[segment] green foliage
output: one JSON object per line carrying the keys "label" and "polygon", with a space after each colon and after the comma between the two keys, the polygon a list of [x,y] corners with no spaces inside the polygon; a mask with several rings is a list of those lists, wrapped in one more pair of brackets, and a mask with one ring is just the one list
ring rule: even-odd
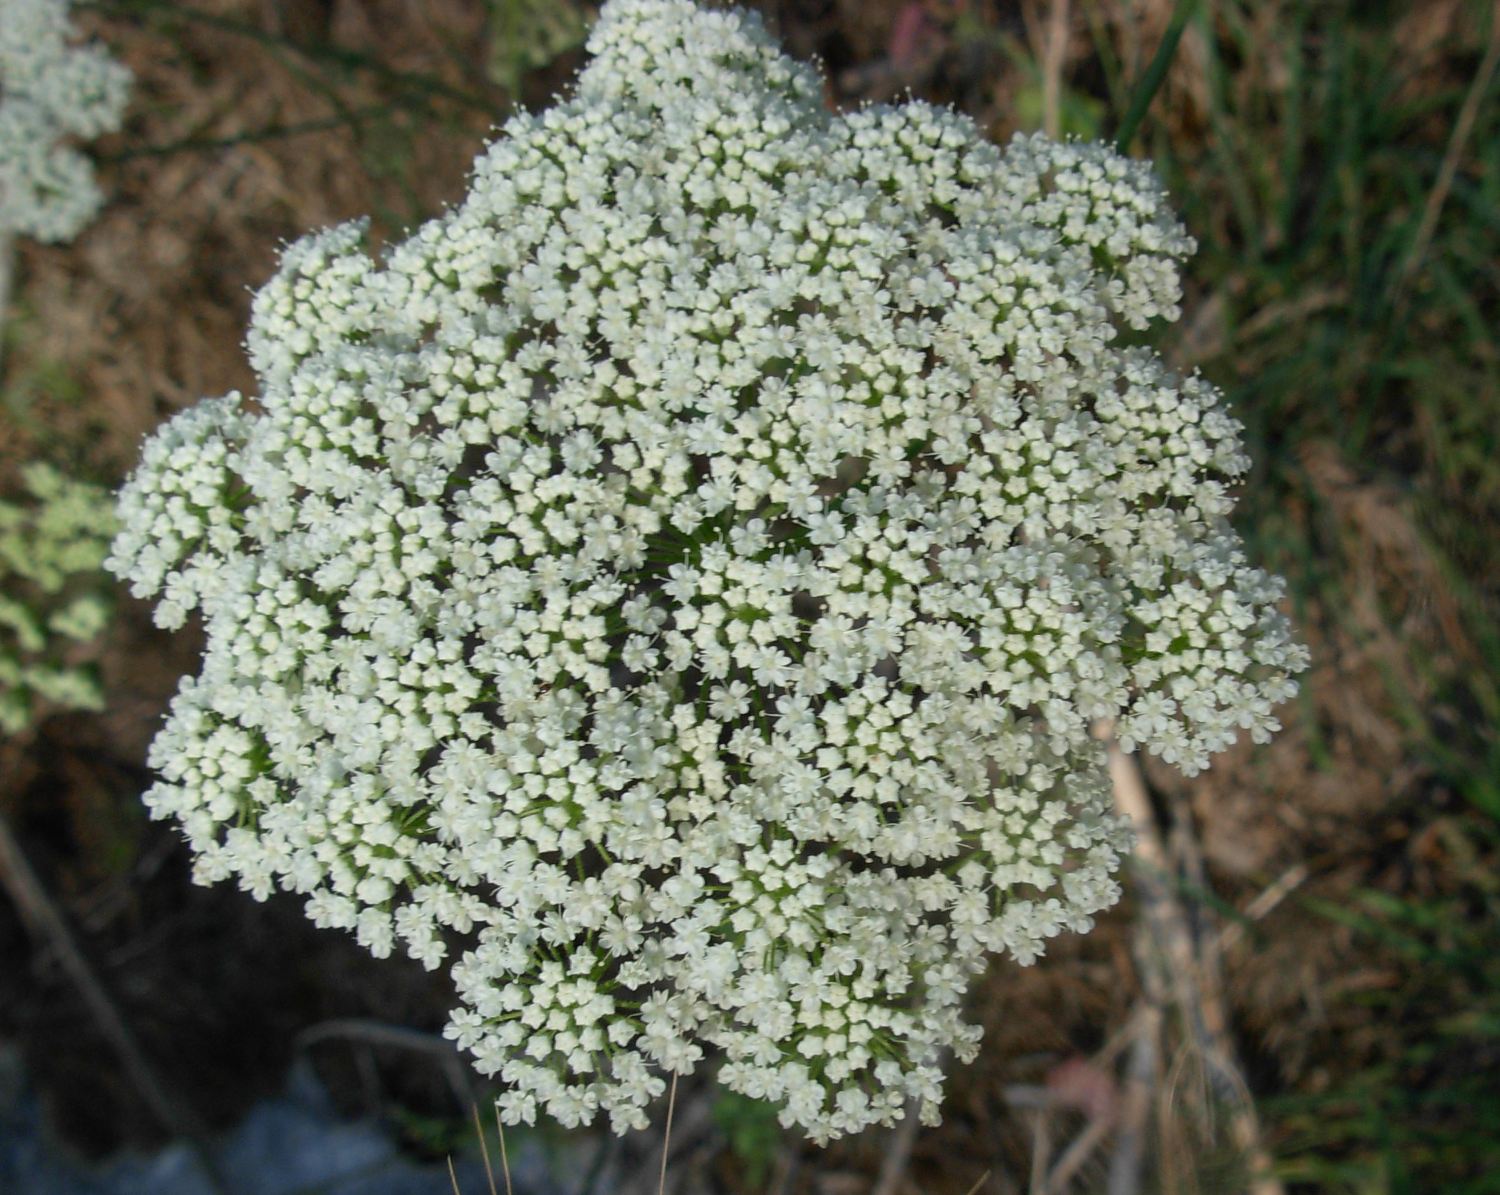
{"label": "green foliage", "polygon": [[66,708],[99,709],[102,699],[95,679],[74,660],[75,645],[89,642],[104,628],[110,614],[109,583],[101,569],[113,530],[112,502],[103,489],[69,478],[47,464],[33,463],[22,469],[23,497],[16,502],[0,502],[0,734],[17,734],[29,724],[40,702]]}
{"label": "green foliage", "polygon": [[1189,18],[1197,7],[1197,0],[1177,0],[1170,22],[1148,67],[1134,90],[1116,133],[1116,149],[1122,153],[1128,152],[1136,132],[1163,82]]}
{"label": "green foliage", "polygon": [[1356,996],[1391,1032],[1388,1051],[1375,1065],[1340,1080],[1327,1091],[1272,1100],[1264,1107],[1284,1136],[1281,1153],[1287,1177],[1315,1183],[1330,1191],[1409,1193],[1439,1191],[1460,1195],[1500,1192],[1500,1147],[1493,1130],[1500,1121],[1500,870],[1500,823],[1471,814],[1438,824],[1453,882],[1448,892],[1421,898],[1371,890],[1358,893],[1350,903],[1307,902],[1312,911],[1353,930],[1376,964],[1393,968],[1400,981]]}
{"label": "green foliage", "polygon": [[[1098,140],[1104,120],[1104,105],[1081,91],[1064,87],[1059,97],[1059,131],[1061,135],[1076,137],[1086,140]],[[1026,84],[1016,91],[1014,114],[1018,127],[1028,129],[1041,129],[1044,122],[1044,90],[1039,82]]]}
{"label": "green foliage", "polygon": [[[1500,294],[1495,248],[1500,227],[1500,109],[1495,78],[1482,75],[1495,8],[1475,0],[1454,7],[1454,21],[1409,5],[1372,6],[1355,0],[1217,0],[1199,5],[1187,28],[1197,40],[1145,117],[1135,144],[1160,164],[1202,246],[1193,271],[1223,322],[1182,354],[1226,388],[1260,473],[1246,486],[1240,521],[1255,557],[1291,578],[1295,601],[1354,643],[1369,643],[1372,608],[1397,641],[1411,610],[1444,610],[1442,651],[1409,644],[1385,677],[1408,757],[1425,763],[1432,787],[1460,794],[1469,808],[1441,824],[1454,869],[1428,888],[1369,890],[1310,911],[1351,930],[1376,964],[1400,979],[1357,997],[1389,1035],[1380,1062],[1331,1074],[1328,1089],[1270,1100],[1264,1109],[1285,1177],[1318,1190],[1357,1192],[1500,1192],[1500,879],[1500,634],[1500,537],[1500,363],[1493,332]],[[1374,484],[1400,500],[1402,548],[1421,559],[1422,588],[1382,572],[1371,527],[1342,524],[1316,460],[1339,461],[1341,486]],[[1094,5],[1089,16],[1116,109],[1131,92]],[[1303,713],[1314,761],[1330,766],[1309,699]],[[1415,29],[1441,39],[1420,54],[1411,43]],[[1466,105],[1477,115],[1461,141],[1453,138]],[[1207,104],[1183,118],[1185,98]]]}
{"label": "green foliage", "polygon": [[[1495,231],[1500,225],[1500,105],[1485,102],[1460,154],[1461,164],[1428,241],[1421,231],[1469,80],[1414,77],[1387,24],[1366,27],[1353,0],[1318,5],[1280,0],[1278,20],[1266,19],[1263,6],[1239,0],[1214,6],[1218,22],[1204,25],[1210,134],[1189,149],[1160,147],[1201,243],[1197,274],[1225,303],[1226,335],[1204,362],[1249,423],[1251,455],[1265,466],[1271,488],[1248,486],[1244,522],[1253,533],[1266,513],[1312,491],[1295,446],[1317,440],[1335,445],[1365,472],[1411,490],[1432,541],[1462,573],[1489,578],[1473,599],[1492,604],[1500,545],[1485,531],[1500,518],[1500,368],[1491,333],[1500,286],[1494,259]],[[1446,60],[1475,69],[1479,46],[1453,45]],[[1258,63],[1275,63],[1285,76],[1257,78]]]}
{"label": "green foliage", "polygon": [[767,1181],[781,1144],[782,1136],[775,1106],[765,1101],[755,1099],[721,1088],[716,1094],[712,1109],[715,1122],[726,1137],[731,1151],[744,1167],[743,1176],[748,1188],[758,1189]]}
{"label": "green foliage", "polygon": [[575,0],[488,0],[491,33],[488,76],[512,97],[519,96],[524,78],[530,72],[546,66],[561,55],[582,45],[590,25],[590,14]]}

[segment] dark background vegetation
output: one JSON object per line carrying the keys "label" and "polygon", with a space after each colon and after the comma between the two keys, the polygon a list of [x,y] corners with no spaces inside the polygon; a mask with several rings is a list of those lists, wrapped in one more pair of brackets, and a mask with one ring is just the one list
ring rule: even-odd
{"label": "dark background vegetation", "polygon": [[[1038,1190],[1036,1176],[1074,1157],[1052,1190],[1104,1190],[1112,1153],[1131,1124],[1144,1131],[1146,1191],[1250,1190],[1237,1124],[1248,1102],[1283,1191],[1457,1192],[1500,1191],[1500,739],[1496,739],[1500,482],[1497,299],[1500,294],[1500,15],[1491,0],[925,0],[769,0],[758,5],[794,54],[821,58],[833,107],[918,95],[958,106],[996,139],[1034,128],[1113,140],[1175,18],[1182,34],[1130,149],[1152,157],[1198,242],[1182,322],[1161,337],[1168,357],[1215,380],[1245,423],[1255,465],[1236,518],[1255,559],[1290,578],[1289,607],[1315,661],[1274,745],[1235,750],[1193,783],[1148,765],[1153,807],[1170,854],[1169,889],[1211,971],[1205,1007],[1222,1011],[1245,1087],[1228,1101],[1206,1078],[1192,1006],[1166,1001],[1145,1106],[1130,1106],[1139,1010],[1153,1003],[1135,892],[1088,937],[1064,942],[1038,967],[994,966],[972,1001],[987,1034],[979,1061],[954,1072],[943,1125],[903,1142],[878,1133],[820,1152],[780,1140],[757,1107],[720,1098],[702,1181],[727,1191],[861,1192],[909,1145],[899,1191],[941,1193]],[[251,291],[271,274],[281,242],[365,212],[388,240],[459,198],[471,159],[512,105],[544,106],[577,69],[591,5],[565,0],[100,0],[74,9],[138,77],[125,129],[96,146],[108,207],[72,247],[22,246],[0,401],[0,488],[32,457],[114,485],[159,420],[204,396],[255,386],[240,347]],[[209,1129],[228,1125],[307,1057],[351,1113],[383,1115],[430,1153],[461,1145],[466,1100],[483,1092],[429,1051],[341,1036],[347,1018],[435,1032],[449,1004],[443,983],[398,960],[376,964],[343,935],[314,931],[294,902],[191,887],[184,850],[139,809],[146,746],[179,675],[196,667],[193,636],[154,632],[142,608],[126,603],[99,652],[108,710],[57,714],[0,746],[0,808],[165,1087]],[[0,1039],[18,1045],[60,1135],[91,1154],[161,1141],[169,1129],[150,1111],[58,956],[0,899]]]}

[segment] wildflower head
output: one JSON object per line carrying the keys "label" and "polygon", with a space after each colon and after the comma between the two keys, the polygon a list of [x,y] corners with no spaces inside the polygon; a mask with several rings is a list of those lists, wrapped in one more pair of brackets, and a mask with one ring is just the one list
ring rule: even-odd
{"label": "wildflower head", "polygon": [[0,736],[17,734],[28,728],[41,704],[58,708],[99,709],[103,702],[96,679],[77,657],[79,645],[96,638],[108,620],[110,607],[102,591],[109,583],[100,570],[114,525],[109,493],[91,484],[71,479],[45,463],[34,462],[22,470],[23,497],[16,501],[0,501]]}
{"label": "wildflower head", "polygon": [[67,0],[0,0],[0,234],[23,234],[45,242],[69,241],[92,219],[102,201],[88,159],[69,142],[91,138],[118,129],[132,75],[97,47],[72,45]]}
{"label": "wildflower head", "polygon": [[685,0],[615,0],[604,7],[575,96],[541,116],[516,115],[478,162],[464,201],[376,259],[359,223],[304,238],[256,299],[248,346],[262,386],[253,414],[234,396],[199,405],[159,431],[124,493],[112,563],[172,626],[198,609],[208,636],[201,675],[186,679],[154,748],[153,811],[184,826],[202,879],[303,892],[317,922],[351,928],[377,954],[401,947],[435,967],[461,937],[451,1035],[508,1083],[503,1116],[638,1126],[664,1079],[718,1053],[721,1081],[823,1139],[898,1118],[909,1099],[936,1115],[944,1050],[972,1058],[980,1035],[961,1015],[964,992],[990,952],[1027,962],[1114,902],[1126,832],[1113,814],[1094,719],[1193,773],[1241,731],[1265,738],[1304,658],[1275,607],[1280,583],[1248,565],[1226,518],[1245,457],[1217,392],[1116,335],[1178,312],[1178,262],[1192,247],[1145,168],[1098,147],[1023,137],[996,149],[963,117],[920,104],[829,115],[815,74],[781,56],[753,15],[700,11]]}

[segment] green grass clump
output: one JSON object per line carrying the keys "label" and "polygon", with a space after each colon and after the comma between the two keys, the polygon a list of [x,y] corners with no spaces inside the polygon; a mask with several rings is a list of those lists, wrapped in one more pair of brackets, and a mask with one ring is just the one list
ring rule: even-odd
{"label": "green grass clump", "polygon": [[583,45],[589,26],[589,16],[576,0],[486,0],[490,19],[490,39],[487,75],[512,98],[519,98],[527,75],[550,65],[560,56]]}
{"label": "green grass clump", "polygon": [[[1136,141],[1160,164],[1202,245],[1195,273],[1205,292],[1188,305],[1219,313],[1179,347],[1228,391],[1260,474],[1246,484],[1241,520],[1254,557],[1292,579],[1299,627],[1319,626],[1319,641],[1374,661],[1394,735],[1419,776],[1369,815],[1444,834],[1451,859],[1425,887],[1390,871],[1344,900],[1308,906],[1312,914],[1346,926],[1371,963],[1398,977],[1390,987],[1357,996],[1386,1041],[1373,1055],[1328,1069],[1328,1088],[1269,1101],[1264,1109],[1283,1174],[1309,1189],[1357,1192],[1500,1192],[1500,880],[1500,634],[1500,356],[1494,331],[1500,297],[1500,109],[1493,4],[1417,7],[1360,0],[1220,0],[1197,5],[1195,55],[1178,65]],[[1311,699],[1303,718],[1314,762],[1334,767]]]}
{"label": "green grass clump", "polygon": [[1371,1017],[1390,1029],[1379,1060],[1316,1094],[1295,1094],[1268,1101],[1263,1108],[1282,1135],[1280,1152],[1286,1177],[1332,1192],[1416,1195],[1434,1191],[1463,1195],[1500,1191],[1500,1146],[1494,1131],[1500,1120],[1500,934],[1500,824],[1470,815],[1436,824],[1450,881],[1447,891],[1422,897],[1367,888],[1346,903],[1308,902],[1311,911],[1351,930],[1371,962],[1395,978],[1389,984],[1348,997],[1365,1005]]}

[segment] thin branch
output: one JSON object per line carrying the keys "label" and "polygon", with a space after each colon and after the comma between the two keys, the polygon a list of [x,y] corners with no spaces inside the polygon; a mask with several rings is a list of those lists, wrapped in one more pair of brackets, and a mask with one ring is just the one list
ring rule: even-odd
{"label": "thin branch", "polygon": [[919,1119],[916,1101],[908,1101],[905,1117],[893,1132],[874,1187],[870,1195],[896,1195],[906,1175],[919,1126]]}
{"label": "thin branch", "polygon": [[1146,1129],[1158,1077],[1158,1040],[1163,1022],[1163,1010],[1157,1003],[1149,1004],[1132,1044],[1115,1145],[1111,1158],[1106,1190],[1108,1195],[1138,1195],[1145,1152]]}
{"label": "thin branch", "polygon": [[1054,140],[1059,137],[1061,129],[1061,105],[1062,75],[1065,64],[1070,22],[1070,0],[1053,0],[1049,16],[1047,36],[1042,65],[1043,97],[1043,131]]}
{"label": "thin branch", "polygon": [[341,1018],[317,1023],[301,1031],[295,1039],[296,1046],[301,1049],[326,1040],[357,1040],[371,1045],[388,1046],[444,1056],[457,1054],[457,1046],[439,1035],[371,1019]]}
{"label": "thin branch", "polygon": [[130,1079],[160,1125],[189,1144],[214,1191],[227,1191],[195,1117],[169,1093],[123,1016],[84,956],[61,911],[52,901],[4,819],[0,817],[0,886],[5,889],[32,934],[50,946],[84,999],[99,1028],[121,1060]]}
{"label": "thin branch", "polygon": [[665,1195],[667,1170],[673,1117],[676,1099],[678,1076],[674,1071],[671,1080],[667,1113],[664,1136],[658,1188],[658,1195]]}
{"label": "thin branch", "polygon": [[513,1195],[512,1181],[508,1163],[508,1156],[503,1122],[501,1121],[498,1104],[495,1104],[495,1116],[501,1155],[503,1178],[507,1195]]}
{"label": "thin branch", "polygon": [[1225,925],[1218,937],[1218,951],[1229,952],[1238,946],[1247,936],[1246,923],[1253,923],[1264,919],[1309,877],[1310,871],[1304,863],[1299,862],[1290,867],[1245,906],[1242,912],[1243,922],[1231,922]]}
{"label": "thin branch", "polygon": [[1033,1114],[1033,1145],[1032,1149],[1030,1178],[1028,1186],[1028,1195],[1047,1195],[1048,1189],[1047,1173],[1051,1152],[1051,1112],[1046,1106],[1037,1109]]}
{"label": "thin branch", "polygon": [[1250,1195],[1284,1195],[1282,1184],[1273,1175],[1270,1156],[1262,1144],[1256,1111],[1233,1046],[1216,956],[1196,949],[1190,920],[1167,880],[1174,874],[1138,764],[1121,750],[1106,731],[1100,736],[1108,739],[1108,761],[1117,810],[1131,819],[1137,835],[1135,873],[1145,921],[1163,960],[1167,990],[1178,1007],[1183,1022],[1205,1064],[1215,1094],[1228,1105],[1230,1136],[1250,1167]]}
{"label": "thin branch", "polygon": [[1054,1107],[1061,1101],[1057,1092],[1051,1088],[1037,1084],[1010,1084],[1002,1088],[1002,1095],[1007,1105],[1014,1108],[1040,1109]]}
{"label": "thin branch", "polygon": [[[491,1195],[497,1195],[493,1171],[486,1141],[484,1128],[479,1116],[477,1105],[471,1105],[471,1111],[475,1125],[488,1184]],[[500,1139],[503,1141],[503,1131]]]}
{"label": "thin branch", "polygon": [[1096,1116],[1089,1119],[1082,1131],[1062,1153],[1046,1178],[1046,1189],[1050,1192],[1062,1192],[1077,1173],[1094,1153],[1113,1129],[1112,1118],[1105,1116]]}

